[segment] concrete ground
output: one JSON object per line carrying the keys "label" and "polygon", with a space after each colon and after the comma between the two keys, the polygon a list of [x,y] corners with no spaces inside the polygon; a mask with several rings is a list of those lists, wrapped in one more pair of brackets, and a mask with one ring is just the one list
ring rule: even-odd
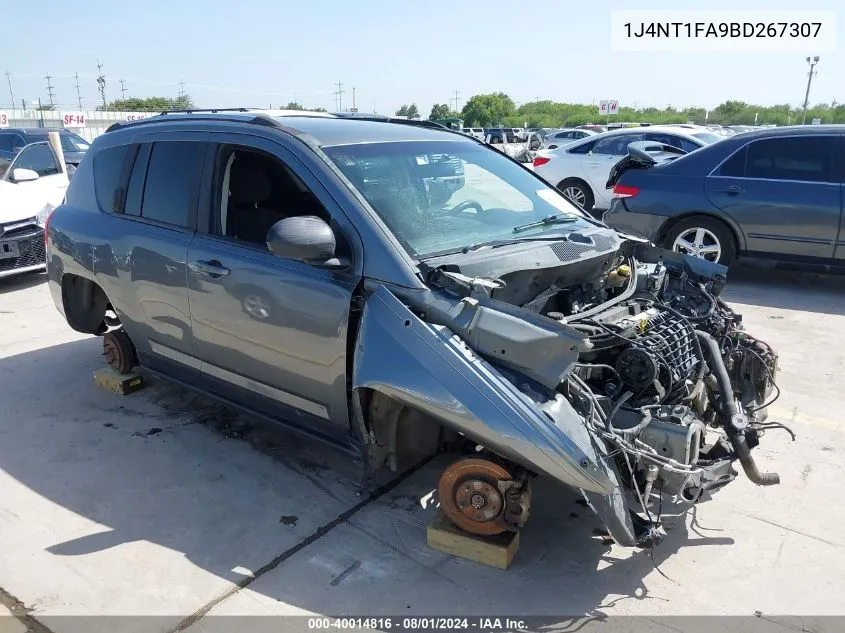
{"label": "concrete ground", "polygon": [[762,469],[780,472],[782,485],[763,490],[742,477],[685,517],[666,517],[667,539],[652,553],[605,545],[593,532],[600,524],[570,491],[541,480],[536,490],[533,518],[521,535],[521,548],[510,570],[499,571],[432,551],[425,545],[425,527],[434,511],[423,499],[436,483],[443,459],[430,463],[375,499],[364,496],[346,459],[246,420],[161,381],[125,398],[95,388],[90,374],[102,365],[100,340],[73,333],[58,315],[40,276],[0,282],[0,609],[12,610],[20,619],[0,618],[0,631],[23,625],[72,631],[71,619],[51,619],[60,615],[159,615],[142,623],[149,630],[204,630],[213,614],[527,614],[547,617],[588,614],[845,614],[842,590],[845,585],[845,505],[841,502],[845,448],[841,395],[845,365],[845,281],[841,278],[773,272],[741,265],[732,271],[726,296],[743,314],[750,331],[772,344],[781,354],[779,384],[783,393],[769,417],[789,424],[798,436],[794,443],[784,431],[769,431],[755,454]]}

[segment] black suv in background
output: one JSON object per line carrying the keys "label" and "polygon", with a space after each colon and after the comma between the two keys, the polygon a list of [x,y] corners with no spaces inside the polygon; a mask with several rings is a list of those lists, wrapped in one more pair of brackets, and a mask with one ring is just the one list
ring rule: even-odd
{"label": "black suv in background", "polygon": [[0,129],[0,159],[11,161],[24,146],[34,143],[48,141],[48,132],[59,132],[62,147],[66,163],[74,166],[78,166],[90,145],[84,138],[64,128],[32,127],[34,128],[10,128]]}
{"label": "black suv in background", "polygon": [[501,143],[503,138],[506,138],[508,143],[513,143],[518,141],[511,128],[484,128],[485,139],[490,136],[490,143]]}

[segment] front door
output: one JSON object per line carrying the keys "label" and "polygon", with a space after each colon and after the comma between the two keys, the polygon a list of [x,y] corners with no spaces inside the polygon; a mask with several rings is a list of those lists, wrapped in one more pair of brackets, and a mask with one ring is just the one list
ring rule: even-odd
{"label": "front door", "polygon": [[[6,169],[3,179],[15,184],[22,194],[21,198],[33,201],[30,206],[40,207],[46,204],[56,207],[60,205],[68,185],[68,176],[62,169],[60,164],[49,143],[44,142],[29,145],[22,149]],[[33,180],[17,180],[14,171],[19,169],[24,169],[35,173],[38,177]],[[35,212],[41,209],[36,208]]]}
{"label": "front door", "polygon": [[347,250],[348,235],[336,220],[342,214],[320,184],[288,148],[279,142],[245,135],[214,134],[214,167],[203,185],[208,194],[208,218],[189,248],[188,290],[195,352],[206,388],[244,406],[331,439],[346,438],[349,428],[347,397],[347,333],[353,292],[360,278],[360,261],[346,271],[327,270],[272,255],[266,244],[266,232],[276,221],[295,215],[319,215],[332,224],[338,239],[338,251]]}
{"label": "front door", "polygon": [[737,223],[745,233],[746,250],[751,253],[799,259],[833,257],[842,210],[841,187],[836,169],[840,136],[808,135],[770,138],[751,142],[721,165],[718,171],[706,179],[705,189],[709,200]]}
{"label": "front door", "polygon": [[584,168],[587,179],[594,193],[595,199],[595,207],[599,209],[608,209],[611,199],[610,192],[606,186],[612,167],[627,154],[627,147],[632,142],[642,140],[643,134],[628,133],[611,135],[596,142],[589,154],[584,160]]}

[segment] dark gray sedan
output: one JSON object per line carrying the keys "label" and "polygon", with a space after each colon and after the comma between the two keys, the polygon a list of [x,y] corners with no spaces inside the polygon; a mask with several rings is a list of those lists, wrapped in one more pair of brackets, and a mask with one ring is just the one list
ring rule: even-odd
{"label": "dark gray sedan", "polygon": [[832,264],[845,264],[845,229],[842,225],[845,172],[845,126],[830,125],[765,129],[731,137],[683,157],[654,163],[633,160],[608,182],[613,188],[613,201],[603,220],[613,228],[642,237],[672,250],[727,265],[738,256]]}

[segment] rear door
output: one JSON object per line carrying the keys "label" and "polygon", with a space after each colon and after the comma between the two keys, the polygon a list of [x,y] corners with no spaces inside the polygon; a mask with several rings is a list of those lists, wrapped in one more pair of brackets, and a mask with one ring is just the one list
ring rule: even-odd
{"label": "rear door", "polygon": [[199,372],[194,353],[187,290],[187,264],[188,246],[195,232],[197,197],[209,132],[171,132],[139,135],[129,149],[129,157],[119,161],[120,147],[105,149],[94,155],[94,171],[105,181],[115,170],[124,172],[118,188],[98,192],[98,204],[115,215],[114,221],[106,225],[103,243],[94,247],[95,271],[113,303],[144,364],[185,382],[195,383]]}
{"label": "rear door", "polygon": [[734,220],[744,232],[747,252],[763,255],[797,259],[834,257],[842,213],[842,193],[841,176],[836,173],[841,141],[840,135],[796,135],[755,140],[737,151],[706,179],[705,190],[709,200]]}

